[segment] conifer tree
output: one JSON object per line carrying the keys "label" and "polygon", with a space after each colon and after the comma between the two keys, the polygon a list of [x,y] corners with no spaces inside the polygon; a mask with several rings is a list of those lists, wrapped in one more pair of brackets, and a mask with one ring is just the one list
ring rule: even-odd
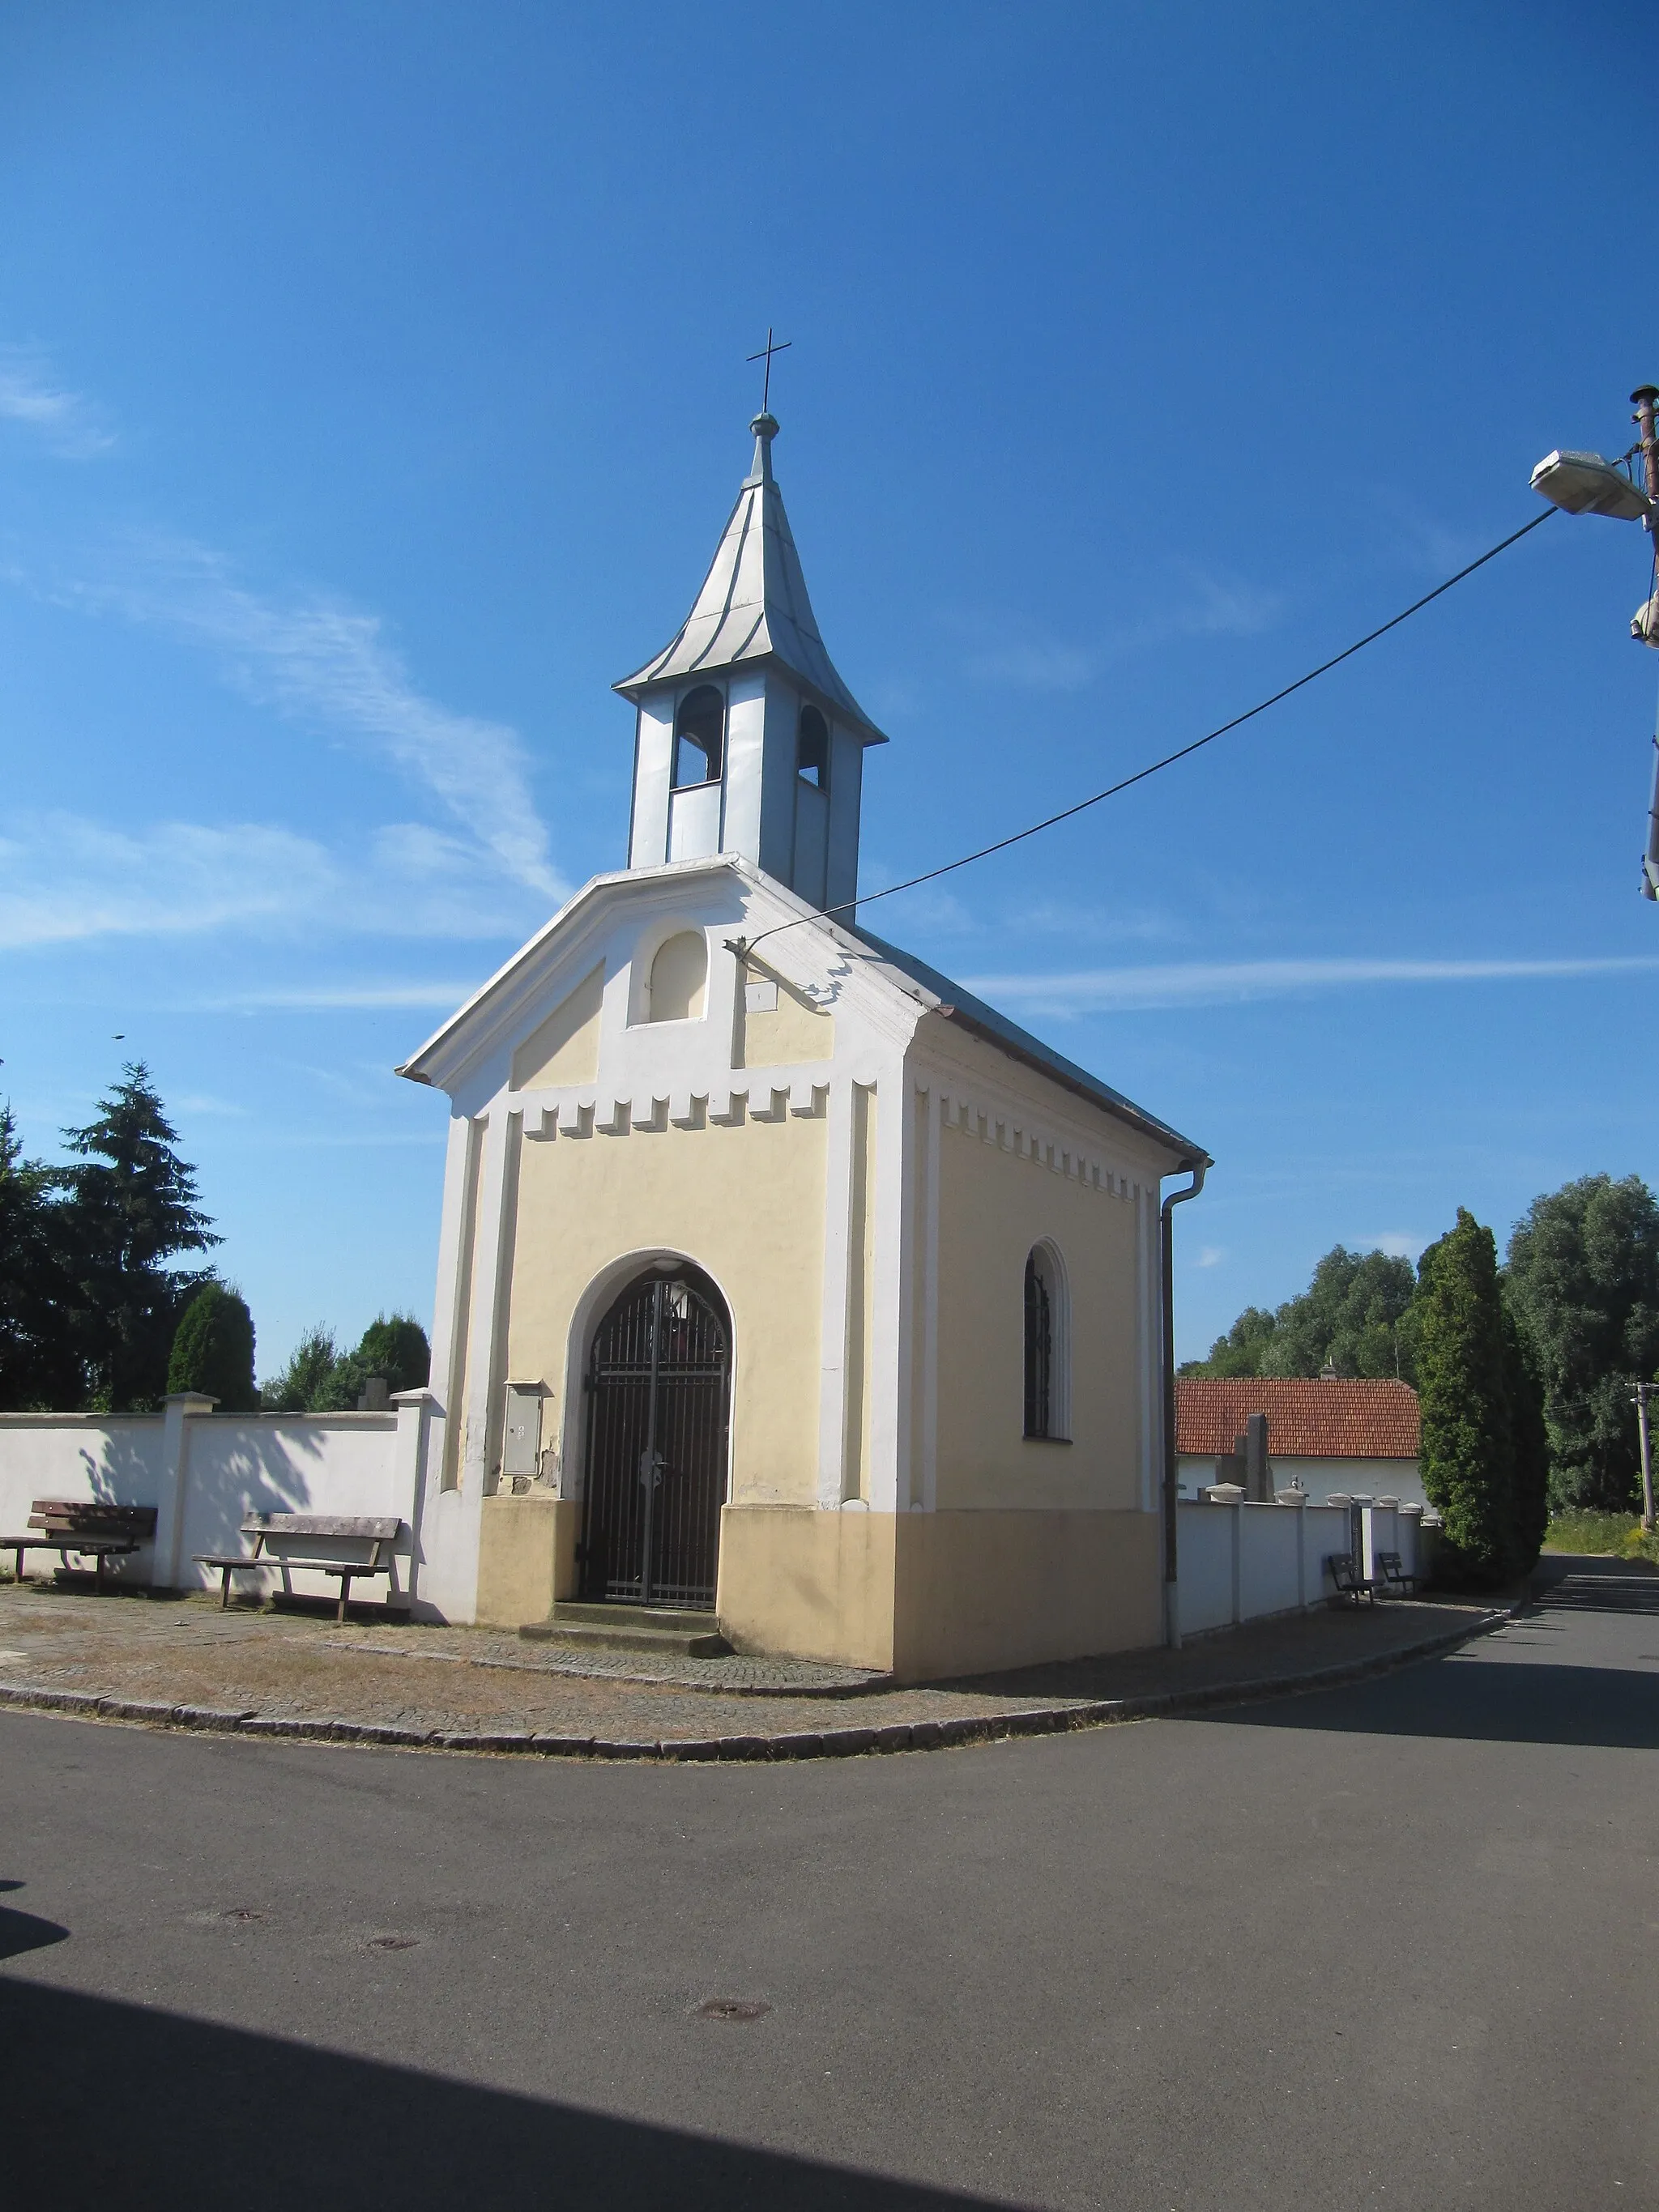
{"label": "conifer tree", "polygon": [[1422,1254],[1419,1267],[1417,1370],[1420,1407],[1420,1465],[1425,1494],[1440,1512],[1457,1562],[1472,1580],[1502,1582],[1516,1571],[1514,1449],[1496,1249],[1492,1232],[1460,1206],[1455,1227]]}
{"label": "conifer tree", "polygon": [[131,1063],[89,1125],[64,1132],[66,1145],[83,1163],[62,1170],[64,1226],[76,1288],[75,1345],[95,1401],[111,1411],[150,1407],[165,1394],[172,1341],[182,1308],[206,1279],[204,1273],[170,1270],[162,1263],[183,1253],[204,1251],[222,1242],[197,1204],[195,1170],[173,1150],[178,1139],[143,1063]]}
{"label": "conifer tree", "polygon": [[1506,1292],[1501,1299],[1505,1389],[1509,1401],[1512,1450],[1513,1530],[1516,1571],[1525,1572],[1536,1562],[1548,1523],[1550,1461],[1544,1389],[1540,1376],[1538,1355]]}
{"label": "conifer tree", "polygon": [[259,1403],[254,1370],[255,1332],[250,1309],[234,1288],[210,1281],[198,1289],[184,1309],[174,1334],[167,1377],[167,1392],[196,1391],[215,1397],[220,1412],[240,1413],[254,1411]]}
{"label": "conifer tree", "polygon": [[72,1409],[82,1402],[85,1379],[70,1342],[72,1283],[64,1261],[58,1210],[51,1200],[56,1181],[52,1170],[24,1159],[11,1108],[0,1105],[0,1411]]}

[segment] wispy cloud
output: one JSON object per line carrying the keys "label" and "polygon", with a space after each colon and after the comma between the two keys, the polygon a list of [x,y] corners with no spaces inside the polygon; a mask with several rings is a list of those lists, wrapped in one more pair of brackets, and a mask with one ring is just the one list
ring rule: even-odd
{"label": "wispy cloud", "polygon": [[1111,661],[1187,637],[1255,635],[1276,619],[1283,603],[1280,596],[1185,562],[1170,565],[1161,603],[1121,618],[1094,639],[1068,641],[1023,615],[1004,614],[959,618],[954,625],[971,641],[964,664],[965,673],[979,681],[1054,695],[1074,694],[1087,686]]}
{"label": "wispy cloud", "polygon": [[389,1009],[456,1009],[472,996],[483,979],[478,975],[468,980],[322,982],[222,994],[191,1001],[192,1012],[313,1011],[316,1012]]}
{"label": "wispy cloud", "polygon": [[1194,1263],[1200,1269],[1209,1269],[1222,1264],[1229,1255],[1226,1248],[1213,1246],[1204,1246],[1198,1254]]}
{"label": "wispy cloud", "polygon": [[291,713],[313,714],[368,743],[437,799],[470,838],[507,876],[556,902],[567,891],[550,858],[548,833],[533,804],[524,746],[511,726],[444,708],[416,689],[400,655],[384,638],[380,619],[325,595],[264,596],[238,580],[227,560],[210,549],[181,539],[129,540],[106,565],[106,572],[55,587],[53,597],[94,612],[110,611],[198,643],[216,653],[228,678],[247,694]]}
{"label": "wispy cloud", "polygon": [[994,975],[966,979],[969,988],[995,1004],[1054,1017],[1235,1002],[1387,984],[1437,984],[1583,978],[1659,969],[1659,955],[1600,958],[1531,959],[1283,959],[1243,963],[1196,963],[1103,969],[1048,975]]}
{"label": "wispy cloud", "polygon": [[1376,1250],[1390,1256],[1402,1257],[1415,1261],[1430,1240],[1416,1232],[1390,1231],[1358,1240],[1358,1249]]}
{"label": "wispy cloud", "polygon": [[1121,912],[1097,903],[1046,896],[1006,909],[1000,927],[1016,935],[1060,936],[1096,943],[1127,939],[1139,941],[1166,940],[1183,933],[1169,915],[1149,909]]}
{"label": "wispy cloud", "polygon": [[100,409],[84,396],[67,388],[55,377],[45,356],[36,349],[13,345],[0,346],[0,420],[16,423],[38,435],[53,453],[66,459],[93,459],[112,450],[116,441]]}
{"label": "wispy cloud", "polygon": [[261,935],[299,938],[344,929],[393,936],[512,936],[532,918],[522,893],[503,895],[499,881],[480,885],[471,848],[436,836],[419,825],[393,824],[342,852],[279,826],[258,823],[214,825],[174,822],[121,830],[63,811],[10,818],[0,825],[0,950],[13,951],[115,937],[183,936],[233,928]]}

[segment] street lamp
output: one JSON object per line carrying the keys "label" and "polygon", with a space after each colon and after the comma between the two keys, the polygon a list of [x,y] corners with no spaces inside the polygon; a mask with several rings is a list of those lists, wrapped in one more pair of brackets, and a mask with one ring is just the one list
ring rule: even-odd
{"label": "street lamp", "polygon": [[1618,519],[1647,521],[1651,509],[1649,497],[1615,464],[1595,453],[1555,450],[1534,467],[1531,486],[1553,504],[1571,514],[1597,514]]}
{"label": "street lamp", "polygon": [[[1655,424],[1659,388],[1649,384],[1631,394],[1641,436],[1622,461],[1643,456],[1643,483],[1625,473],[1622,465],[1591,453],[1556,451],[1545,457],[1532,471],[1532,487],[1553,504],[1570,514],[1594,514],[1643,523],[1655,543],[1655,567],[1649,595],[1631,621],[1631,633],[1640,642],[1659,649],[1659,430]],[[1648,845],[1643,861],[1641,895],[1648,900],[1659,902],[1659,737],[1656,733],[1654,786],[1650,806]]]}

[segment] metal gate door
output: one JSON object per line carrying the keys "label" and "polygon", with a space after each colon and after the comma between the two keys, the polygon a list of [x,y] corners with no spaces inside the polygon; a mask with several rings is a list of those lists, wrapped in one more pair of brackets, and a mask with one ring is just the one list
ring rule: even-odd
{"label": "metal gate door", "polygon": [[655,1272],[634,1282],[609,1310],[596,1332],[588,1369],[588,1441],[583,1540],[583,1593],[586,1598],[710,1608],[714,1603],[720,1515],[726,1492],[731,1334],[723,1303],[709,1279],[688,1268],[673,1275]]}

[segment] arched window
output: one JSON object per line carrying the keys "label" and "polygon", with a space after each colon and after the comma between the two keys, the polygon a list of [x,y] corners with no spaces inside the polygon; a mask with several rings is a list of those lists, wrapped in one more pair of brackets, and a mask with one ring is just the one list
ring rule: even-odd
{"label": "arched window", "polygon": [[1063,1265],[1056,1248],[1045,1242],[1032,1248],[1025,1264],[1024,1304],[1024,1436],[1030,1440],[1069,1441],[1069,1302]]}
{"label": "arched window", "polygon": [[820,790],[827,790],[830,771],[830,731],[823,714],[813,705],[804,706],[799,719],[798,743],[798,772],[802,779]]}
{"label": "arched window", "polygon": [[681,701],[676,719],[672,787],[677,789],[718,781],[722,773],[725,702],[720,691],[710,684],[696,687]]}
{"label": "arched window", "polygon": [[708,968],[707,940],[701,932],[687,932],[671,937],[659,946],[653,959],[647,987],[647,1021],[656,1022],[700,1018],[703,1013]]}

